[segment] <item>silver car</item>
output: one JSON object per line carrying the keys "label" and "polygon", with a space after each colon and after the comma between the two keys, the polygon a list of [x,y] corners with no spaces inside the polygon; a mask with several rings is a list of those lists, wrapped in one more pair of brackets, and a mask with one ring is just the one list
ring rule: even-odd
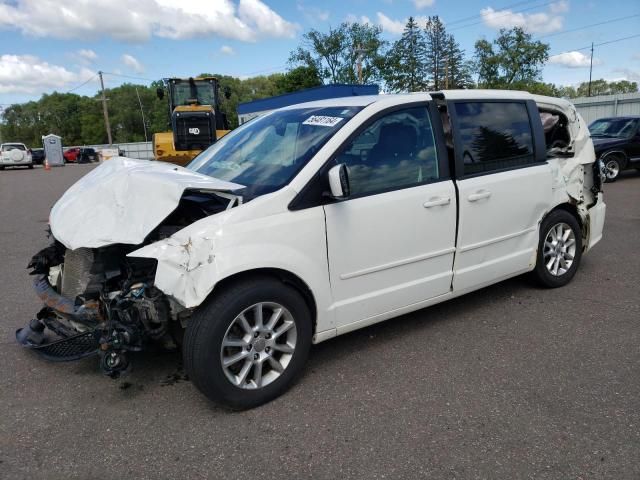
{"label": "silver car", "polygon": [[0,170],[4,170],[5,167],[20,166],[26,166],[31,169],[33,168],[33,163],[31,151],[27,148],[25,144],[19,143],[5,143],[0,146]]}

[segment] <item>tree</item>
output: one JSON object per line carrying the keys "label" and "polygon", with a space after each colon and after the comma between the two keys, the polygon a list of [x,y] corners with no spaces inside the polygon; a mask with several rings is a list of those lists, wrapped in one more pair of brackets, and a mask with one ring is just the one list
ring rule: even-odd
{"label": "tree", "polygon": [[355,83],[359,80],[356,66],[359,56],[362,66],[362,83],[375,81],[381,78],[381,71],[384,67],[384,58],[383,53],[387,43],[381,39],[382,29],[378,26],[373,26],[368,24],[350,23],[344,23],[334,29],[330,28],[328,34],[312,29],[304,34],[302,45],[290,53],[289,63],[293,66],[306,66],[316,70],[324,83]]}
{"label": "tree", "polygon": [[531,34],[527,33],[519,26],[509,30],[501,29],[498,36],[492,43],[484,39],[476,41],[475,48],[475,66],[478,73],[478,83],[480,87],[489,88],[527,89],[530,84],[540,81],[542,69],[548,58],[549,45],[539,41],[533,41]]}
{"label": "tree", "polygon": [[383,73],[383,77],[388,89],[392,91],[418,91],[428,89],[426,66],[425,60],[426,56],[425,34],[413,17],[409,17],[401,38],[394,42],[388,54]]}
{"label": "tree", "polygon": [[431,89],[438,90],[444,88],[446,64],[445,51],[448,40],[444,25],[438,16],[430,16],[427,20],[425,28],[426,52],[426,67],[429,84]]}
{"label": "tree", "polygon": [[472,88],[474,84],[471,73],[471,63],[465,59],[464,52],[459,45],[453,35],[447,35],[443,53],[445,64],[443,78],[444,88],[449,89],[459,89]]}
{"label": "tree", "polygon": [[[625,80],[607,82],[606,80],[602,79],[591,81],[591,96],[602,95],[622,94],[627,93],[633,93],[638,92],[638,83]],[[576,88],[576,97],[589,96],[589,82],[583,82]]]}
{"label": "tree", "polygon": [[275,81],[279,93],[286,93],[293,92],[322,85],[322,82],[318,70],[313,66],[305,66],[303,65],[290,70]]}

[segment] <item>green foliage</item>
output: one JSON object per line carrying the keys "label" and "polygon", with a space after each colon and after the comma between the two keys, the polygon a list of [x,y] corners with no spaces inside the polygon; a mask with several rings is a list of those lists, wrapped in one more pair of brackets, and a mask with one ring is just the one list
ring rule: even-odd
{"label": "green foliage", "polygon": [[322,85],[319,73],[313,66],[300,66],[290,70],[290,71],[275,80],[276,87],[280,92],[287,93],[293,92],[308,88],[316,87]]}
{"label": "green foliage", "polygon": [[446,66],[446,58],[444,50],[448,40],[446,31],[444,25],[438,16],[429,16],[425,27],[426,47],[427,52],[426,57],[426,67],[428,74],[430,89],[437,90],[444,88],[444,78]]}
{"label": "green foliage", "polygon": [[401,38],[394,43],[388,53],[383,74],[384,80],[388,89],[396,92],[419,91],[428,89],[426,66],[426,46],[424,33],[413,17],[409,17]]}
{"label": "green foliage", "polygon": [[473,88],[475,85],[473,81],[471,73],[472,69],[472,63],[465,58],[465,54],[453,36],[450,33],[446,38],[444,49],[444,55],[445,63],[443,77],[439,82],[445,89],[462,89]]}
{"label": "green foliage", "polygon": [[304,34],[302,44],[290,54],[289,63],[294,66],[305,66],[317,72],[324,83],[358,83],[357,58],[360,53],[362,62],[362,82],[367,83],[379,80],[385,67],[385,62],[383,53],[387,44],[381,37],[382,31],[380,27],[366,24],[344,22],[335,29],[330,28],[328,34],[312,29]]}
{"label": "green foliage", "polygon": [[[625,80],[608,82],[602,78],[597,80],[593,80],[591,86],[591,96],[631,93],[638,92],[638,83]],[[583,82],[576,88],[576,96],[580,97],[589,95],[589,86],[588,82]]]}
{"label": "green foliage", "polygon": [[476,41],[475,48],[475,66],[478,73],[478,85],[485,88],[528,89],[530,85],[540,82],[542,69],[548,58],[549,44],[532,40],[532,36],[519,27],[508,30],[501,29],[497,38],[491,43],[484,39]]}

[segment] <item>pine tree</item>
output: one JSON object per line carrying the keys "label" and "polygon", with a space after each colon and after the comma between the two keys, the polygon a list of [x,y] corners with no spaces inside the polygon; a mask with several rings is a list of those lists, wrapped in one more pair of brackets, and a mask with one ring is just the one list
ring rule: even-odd
{"label": "pine tree", "polygon": [[474,86],[471,74],[471,64],[465,59],[464,52],[456,41],[452,34],[448,34],[443,53],[445,66],[444,67],[444,73],[443,77],[444,83],[440,88],[451,89],[459,89],[470,88]]}
{"label": "pine tree", "polygon": [[409,17],[401,38],[395,42],[389,52],[384,70],[385,74],[384,79],[388,88],[392,91],[422,91],[427,89],[428,85],[426,78],[426,49],[424,33],[413,17]]}
{"label": "pine tree", "polygon": [[429,89],[438,90],[444,88],[445,81],[446,60],[446,56],[445,52],[448,40],[444,25],[438,16],[429,16],[425,28],[426,50],[426,55],[425,59]]}

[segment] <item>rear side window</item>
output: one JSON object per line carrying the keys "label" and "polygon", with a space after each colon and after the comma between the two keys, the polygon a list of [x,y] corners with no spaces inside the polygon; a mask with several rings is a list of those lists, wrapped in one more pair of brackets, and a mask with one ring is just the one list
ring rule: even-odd
{"label": "rear side window", "polygon": [[517,102],[462,102],[455,105],[459,143],[458,147],[463,158],[465,175],[470,175],[517,167],[534,163],[533,137],[526,104]]}

